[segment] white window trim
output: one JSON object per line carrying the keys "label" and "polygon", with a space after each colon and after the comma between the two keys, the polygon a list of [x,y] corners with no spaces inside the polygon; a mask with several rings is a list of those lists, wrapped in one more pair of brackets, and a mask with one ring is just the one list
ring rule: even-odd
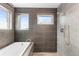
{"label": "white window trim", "polygon": [[[47,15],[41,14],[39,15],[37,15],[37,23],[39,25],[53,25],[54,23],[54,15],[51,15],[47,14],[49,15],[45,14]],[[39,24],[38,21],[40,20],[39,17],[42,16],[47,16],[52,17],[52,23],[48,24]]]}
{"label": "white window trim", "polygon": [[29,21],[29,14],[27,13],[19,13],[17,14],[16,23],[16,30],[29,30],[29,28],[27,29],[20,29],[20,17],[21,15],[28,16],[28,23]]}
{"label": "white window trim", "polygon": [[8,29],[11,30],[12,30],[12,12],[9,11],[7,19],[8,24],[6,25],[8,25]]}

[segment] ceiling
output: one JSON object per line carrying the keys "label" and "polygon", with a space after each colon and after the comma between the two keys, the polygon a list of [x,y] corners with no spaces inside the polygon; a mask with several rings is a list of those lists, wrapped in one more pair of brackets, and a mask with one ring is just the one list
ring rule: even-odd
{"label": "ceiling", "polygon": [[61,3],[10,3],[10,5],[14,6],[12,7],[21,8],[58,8],[60,4]]}

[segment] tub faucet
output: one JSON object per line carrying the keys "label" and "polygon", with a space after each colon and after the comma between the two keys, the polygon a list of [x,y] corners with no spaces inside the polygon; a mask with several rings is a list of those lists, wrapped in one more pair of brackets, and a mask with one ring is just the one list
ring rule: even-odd
{"label": "tub faucet", "polygon": [[31,42],[31,39],[27,39],[26,42]]}

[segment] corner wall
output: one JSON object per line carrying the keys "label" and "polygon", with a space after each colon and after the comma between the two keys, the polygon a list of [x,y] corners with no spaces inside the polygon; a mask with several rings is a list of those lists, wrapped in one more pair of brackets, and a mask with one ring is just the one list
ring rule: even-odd
{"label": "corner wall", "polygon": [[[71,55],[76,56],[74,55],[78,56],[77,55],[79,56],[79,4],[75,3],[63,3],[65,4],[61,4],[61,5],[58,9],[58,27],[57,34],[58,34],[57,38],[58,44],[57,43],[58,48],[57,46],[58,50],[57,48],[58,52],[61,52],[65,54],[63,55],[68,55],[69,57],[69,55],[73,56]],[[64,29],[64,33],[61,33],[60,31],[60,27],[61,15],[59,14],[64,14],[65,18]]]}
{"label": "corner wall", "polygon": [[0,48],[1,48],[10,44],[14,42],[14,24],[13,26],[14,22],[14,8],[12,8],[9,4],[5,3],[0,3],[0,5],[6,8],[11,11],[12,15],[12,30],[0,30]]}

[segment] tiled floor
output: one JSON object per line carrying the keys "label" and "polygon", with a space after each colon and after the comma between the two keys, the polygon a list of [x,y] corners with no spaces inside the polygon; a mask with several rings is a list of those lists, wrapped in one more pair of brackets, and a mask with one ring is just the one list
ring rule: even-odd
{"label": "tiled floor", "polygon": [[33,56],[61,56],[58,52],[54,53],[56,52],[35,52],[34,51]]}

